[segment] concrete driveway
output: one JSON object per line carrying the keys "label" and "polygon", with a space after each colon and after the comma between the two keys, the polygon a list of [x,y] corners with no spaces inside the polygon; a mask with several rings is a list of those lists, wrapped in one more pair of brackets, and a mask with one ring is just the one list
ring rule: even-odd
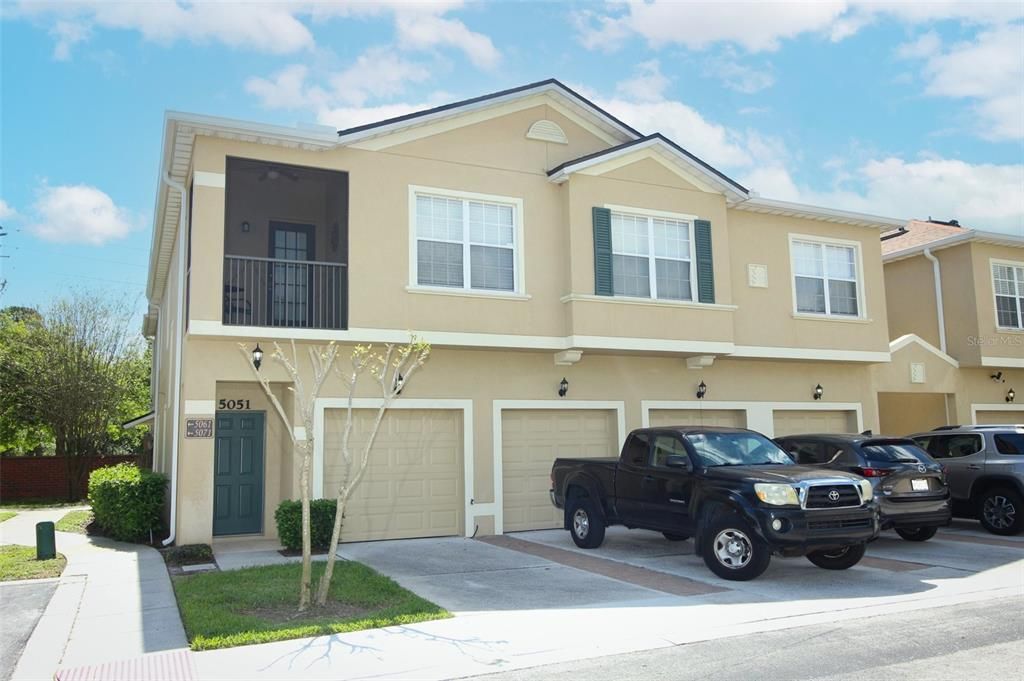
{"label": "concrete driveway", "polygon": [[321,678],[343,679],[370,678],[445,679],[658,648],[725,637],[1019,596],[1024,562],[1024,538],[994,538],[968,523],[959,523],[929,542],[915,545],[888,534],[871,546],[864,563],[844,572],[823,571],[803,559],[779,559],[757,580],[741,583],[718,580],[693,553],[691,541],[672,543],[654,533],[610,527],[604,546],[589,552],[574,547],[567,532],[556,530],[520,533],[476,540],[455,538],[389,541],[343,545],[340,555],[365,563],[455,613],[454,619],[200,653],[193,657],[202,678],[235,679]]}
{"label": "concrete driveway", "polygon": [[57,587],[57,579],[48,579],[10,583],[0,583],[0,601],[3,605],[4,614],[0,628],[0,679],[5,681],[11,678],[24,648]]}

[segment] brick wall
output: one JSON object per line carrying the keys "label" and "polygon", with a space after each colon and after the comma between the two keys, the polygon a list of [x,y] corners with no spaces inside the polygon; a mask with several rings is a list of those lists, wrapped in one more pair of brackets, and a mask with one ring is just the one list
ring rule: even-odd
{"label": "brick wall", "polygon": [[[67,462],[65,457],[0,457],[0,501],[7,502],[34,499],[66,499],[68,494],[67,472]],[[88,475],[92,470],[121,463],[138,463],[138,456],[107,456],[105,457],[86,457],[82,462],[83,474],[75,488],[75,499],[84,498],[87,491]]]}

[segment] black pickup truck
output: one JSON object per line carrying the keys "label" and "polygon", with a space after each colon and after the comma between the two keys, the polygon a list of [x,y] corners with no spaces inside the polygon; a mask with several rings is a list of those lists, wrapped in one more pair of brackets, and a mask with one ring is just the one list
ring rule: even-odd
{"label": "black pickup truck", "polygon": [[863,557],[866,543],[879,535],[879,517],[870,482],[853,474],[796,465],[782,449],[760,433],[734,428],[676,426],[634,430],[626,439],[620,458],[556,459],[551,473],[553,505],[564,510],[564,525],[580,548],[596,548],[603,542],[606,526],[617,524],[662,532],[668,540],[678,541],[694,537],[695,549],[712,572],[725,579],[741,581],[755,578],[765,571],[772,555],[805,556],[818,567],[836,570],[851,568]]}

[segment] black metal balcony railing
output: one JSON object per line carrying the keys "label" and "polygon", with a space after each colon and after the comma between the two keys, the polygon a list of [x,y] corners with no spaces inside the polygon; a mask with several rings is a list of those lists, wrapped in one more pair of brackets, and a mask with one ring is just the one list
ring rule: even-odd
{"label": "black metal balcony railing", "polygon": [[224,256],[223,324],[230,325],[324,329],[344,329],[346,325],[346,281],[344,264],[312,261],[299,261],[243,256]]}

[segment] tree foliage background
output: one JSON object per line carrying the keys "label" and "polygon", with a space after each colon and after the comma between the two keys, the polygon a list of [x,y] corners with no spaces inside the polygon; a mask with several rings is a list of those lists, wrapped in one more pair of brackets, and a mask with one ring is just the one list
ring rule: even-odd
{"label": "tree foliage background", "polygon": [[141,429],[125,430],[119,425],[150,410],[150,380],[151,350],[147,343],[129,328],[134,307],[127,298],[110,298],[82,291],[57,300],[43,313],[22,306],[0,309],[0,454],[54,454],[77,458],[95,455],[138,452],[144,433]]}

